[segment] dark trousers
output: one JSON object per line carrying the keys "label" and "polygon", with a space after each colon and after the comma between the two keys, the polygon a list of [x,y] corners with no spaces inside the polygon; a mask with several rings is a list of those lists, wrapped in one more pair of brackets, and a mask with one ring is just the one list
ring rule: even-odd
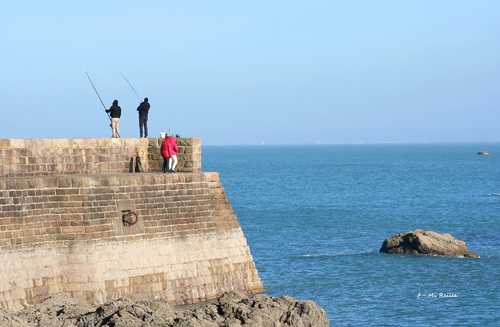
{"label": "dark trousers", "polygon": [[168,173],[169,169],[169,159],[171,158],[162,158],[164,159],[163,168],[163,173]]}
{"label": "dark trousers", "polygon": [[[146,116],[144,117],[140,116],[139,118],[140,136],[141,137],[148,137],[148,129],[147,125],[148,117]],[[144,130],[144,135],[143,133]]]}

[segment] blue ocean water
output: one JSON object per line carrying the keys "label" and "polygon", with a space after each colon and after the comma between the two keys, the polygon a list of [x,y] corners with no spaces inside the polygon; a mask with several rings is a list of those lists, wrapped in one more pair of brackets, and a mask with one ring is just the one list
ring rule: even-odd
{"label": "blue ocean water", "polygon": [[[217,171],[246,237],[267,294],[274,296],[288,295],[300,300],[311,299],[324,308],[333,326],[500,326],[500,144],[462,144],[388,145],[203,146],[203,171]],[[480,254],[480,259],[381,254],[379,249],[385,239],[396,234],[418,228],[452,235],[466,242],[469,250]],[[476,155],[481,150],[491,151],[489,156]]]}

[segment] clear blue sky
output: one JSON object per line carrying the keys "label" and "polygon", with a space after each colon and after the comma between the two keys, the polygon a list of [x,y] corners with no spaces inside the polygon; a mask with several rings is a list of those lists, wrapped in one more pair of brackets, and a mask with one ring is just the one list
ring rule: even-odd
{"label": "clear blue sky", "polygon": [[326,143],[500,142],[500,0],[431,0],[213,1],[124,0],[118,1],[26,1],[2,1],[0,5],[0,83],[2,120],[0,138],[90,138],[111,136],[109,121],[80,64],[81,60],[107,107],[117,98],[122,108],[121,137],[138,137],[138,99],[121,74],[126,76],[141,98],[149,97],[151,105],[149,121],[150,137],[170,129],[184,137],[201,137],[203,144],[279,144]]}

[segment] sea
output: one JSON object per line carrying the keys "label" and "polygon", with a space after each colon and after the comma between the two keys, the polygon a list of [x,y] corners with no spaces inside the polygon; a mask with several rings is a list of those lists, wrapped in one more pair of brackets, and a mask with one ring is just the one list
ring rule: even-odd
{"label": "sea", "polygon": [[[202,169],[219,173],[222,184],[242,227],[267,295],[278,297],[285,295],[300,300],[311,300],[324,308],[332,326],[500,326],[500,144],[394,144],[202,146]],[[467,243],[468,250],[479,254],[479,259],[437,256],[418,256],[379,253],[379,249],[385,239],[397,234],[416,229],[430,230],[448,234]],[[490,155],[477,155],[482,150],[490,151]]]}

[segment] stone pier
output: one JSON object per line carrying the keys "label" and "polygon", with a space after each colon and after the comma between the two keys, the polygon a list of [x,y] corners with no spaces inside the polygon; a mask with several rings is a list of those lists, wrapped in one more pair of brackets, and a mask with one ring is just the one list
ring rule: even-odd
{"label": "stone pier", "polygon": [[[97,305],[121,297],[133,300],[163,298],[177,304],[189,304],[216,298],[225,292],[233,290],[249,294],[263,292],[263,287],[243,232],[216,172],[201,172],[201,140],[197,138],[179,139],[178,172],[173,174],[161,174],[162,158],[158,155],[162,139],[78,139],[0,140],[0,297],[0,307],[15,309],[41,302],[52,295],[66,293],[77,299]],[[142,168],[138,170],[138,150],[143,151]]]}

